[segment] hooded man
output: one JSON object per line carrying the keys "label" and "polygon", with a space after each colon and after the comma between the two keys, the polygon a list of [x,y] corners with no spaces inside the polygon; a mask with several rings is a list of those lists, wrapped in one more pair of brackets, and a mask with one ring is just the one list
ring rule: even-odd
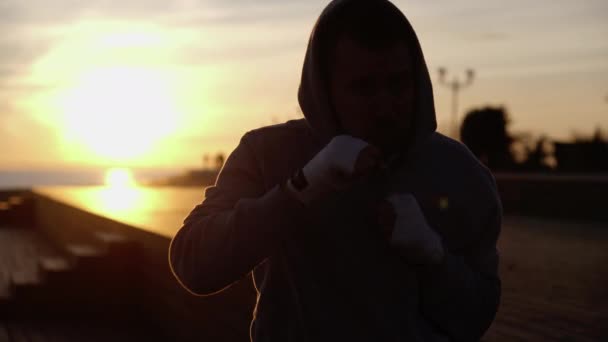
{"label": "hooded man", "polygon": [[252,272],[258,296],[251,329],[252,341],[478,341],[494,319],[500,296],[496,245],[501,223],[501,208],[493,177],[462,144],[437,133],[431,81],[416,34],[403,14],[387,0],[333,0],[321,14],[311,35],[302,73],[298,99],[305,118],[249,131],[226,161],[214,187],[207,188],[204,201],[191,212],[171,243],[169,254],[172,270],[182,285],[192,292],[204,295],[216,293]]}

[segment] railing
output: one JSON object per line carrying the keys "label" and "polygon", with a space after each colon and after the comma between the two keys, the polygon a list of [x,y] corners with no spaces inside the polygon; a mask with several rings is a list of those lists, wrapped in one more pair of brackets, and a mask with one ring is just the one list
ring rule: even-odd
{"label": "railing", "polygon": [[608,175],[597,175],[577,174],[565,175],[529,174],[517,174],[499,173],[495,176],[505,212],[509,214],[578,220],[608,222]]}
{"label": "railing", "polygon": [[[39,309],[50,314],[54,312],[65,314],[68,310],[72,314],[97,312],[96,306],[103,306],[106,315],[116,315],[123,320],[132,320],[135,325],[144,322],[163,334],[160,340],[201,341],[246,341],[249,337],[248,329],[255,301],[255,291],[250,280],[242,281],[220,294],[209,297],[194,297],[180,286],[171,274],[168,262],[169,238],[158,235],[75,208],[45,196],[32,192],[26,192],[32,203],[27,213],[22,212],[19,217],[31,221],[32,228],[45,236],[69,258],[74,267],[69,277],[63,277],[62,289],[57,289],[53,303],[59,307],[49,308],[48,302],[40,303]],[[29,303],[28,308],[36,307]]]}

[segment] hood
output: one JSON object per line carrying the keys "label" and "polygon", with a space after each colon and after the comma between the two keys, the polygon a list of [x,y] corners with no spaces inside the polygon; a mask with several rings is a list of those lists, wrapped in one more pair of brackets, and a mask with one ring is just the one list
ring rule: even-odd
{"label": "hood", "polygon": [[433,133],[436,129],[436,121],[432,85],[419,41],[411,25],[401,11],[388,1],[384,0],[333,0],[324,10],[316,22],[310,37],[304,62],[298,96],[299,104],[306,119],[318,141],[324,145],[336,135],[340,134],[340,129],[336,115],[333,111],[329,97],[329,90],[322,66],[328,56],[323,56],[323,46],[327,45],[327,36],[325,28],[329,26],[338,13],[351,4],[362,1],[376,1],[384,3],[391,11],[396,11],[403,18],[405,29],[403,33],[411,43],[412,52],[418,64],[415,68],[416,72],[417,100],[416,111],[413,118],[413,137],[407,137],[404,131],[403,153],[419,143]]}

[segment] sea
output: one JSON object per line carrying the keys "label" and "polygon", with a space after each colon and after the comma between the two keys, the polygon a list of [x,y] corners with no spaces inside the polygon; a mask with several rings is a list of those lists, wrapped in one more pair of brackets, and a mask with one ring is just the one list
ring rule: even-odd
{"label": "sea", "polygon": [[183,221],[196,205],[201,203],[204,198],[204,187],[136,187],[76,186],[48,186],[32,188],[35,192],[92,213],[134,226],[167,237],[172,237],[182,225]]}
{"label": "sea", "polygon": [[196,205],[200,204],[204,198],[204,191],[206,187],[136,186],[111,187],[102,185],[103,181],[103,172],[74,172],[74,175],[64,172],[45,172],[1,171],[0,176],[0,191],[4,189],[31,189],[40,194],[68,204],[92,213],[131,225],[167,237],[172,237],[182,225],[183,221]]}

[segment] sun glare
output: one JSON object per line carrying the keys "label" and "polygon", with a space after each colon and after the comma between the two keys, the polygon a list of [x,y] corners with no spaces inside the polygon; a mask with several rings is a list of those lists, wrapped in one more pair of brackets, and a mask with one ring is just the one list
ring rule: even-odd
{"label": "sun glare", "polygon": [[133,176],[132,172],[128,169],[122,168],[113,168],[106,171],[105,179],[105,183],[107,187],[116,188],[126,188],[133,187],[136,183]]}
{"label": "sun glare", "polygon": [[151,69],[128,67],[97,68],[83,75],[78,85],[66,93],[62,102],[66,134],[78,143],[83,144],[99,156],[116,161],[127,161],[149,152],[159,140],[174,132],[177,127],[177,112],[168,80],[158,71]]}

